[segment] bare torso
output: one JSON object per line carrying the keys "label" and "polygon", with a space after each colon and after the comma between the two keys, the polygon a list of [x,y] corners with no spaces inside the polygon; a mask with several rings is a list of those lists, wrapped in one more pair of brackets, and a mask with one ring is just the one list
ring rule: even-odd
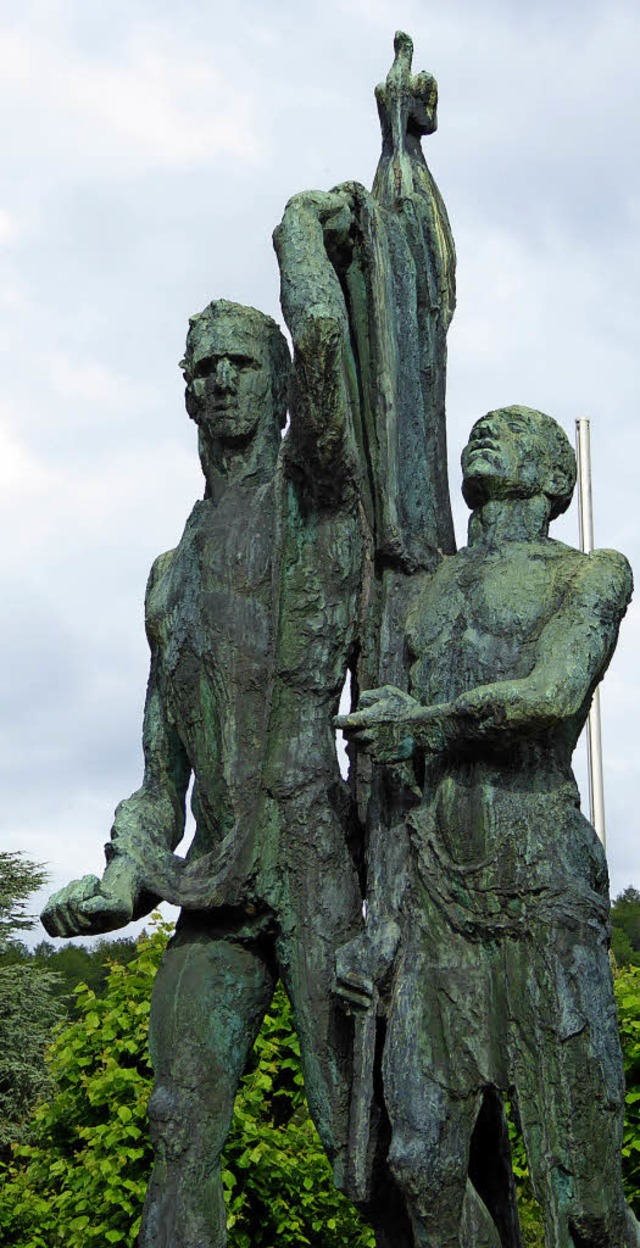
{"label": "bare torso", "polygon": [[160,651],[159,677],[168,714],[179,735],[196,779],[194,803],[198,824],[194,853],[210,851],[255,801],[262,766],[268,698],[272,671],[273,627],[274,488],[272,484],[257,488],[230,487],[216,507],[208,499],[195,504],[178,547],[159,558],[153,568],[147,596],[147,624],[150,640]]}
{"label": "bare torso", "polygon": [[[556,907],[560,896],[567,911],[594,910],[601,914],[608,883],[604,856],[590,824],[580,813],[578,792],[571,768],[571,755],[588,710],[590,689],[586,689],[583,702],[570,717],[554,724],[535,723],[512,734],[504,730],[427,760],[423,804],[411,817],[421,883],[455,928],[466,931],[509,931]],[[588,557],[549,539],[534,543],[506,543],[496,553],[470,546],[442,563],[419,598],[409,620],[408,641],[412,655],[411,692],[423,705],[450,702],[484,685],[500,689],[500,683],[524,681],[544,659],[548,627],[567,626],[589,610],[590,599],[610,595],[611,572],[620,557],[604,551]]]}

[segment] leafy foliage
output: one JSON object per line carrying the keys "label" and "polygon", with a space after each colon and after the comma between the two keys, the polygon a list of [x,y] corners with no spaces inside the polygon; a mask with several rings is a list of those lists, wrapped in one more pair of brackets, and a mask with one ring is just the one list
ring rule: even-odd
{"label": "leafy foliage", "polygon": [[[59,1034],[51,1050],[51,1073],[57,1084],[56,1094],[36,1110],[30,1143],[16,1148],[15,1161],[0,1184],[0,1248],[107,1248],[112,1244],[134,1247],[152,1155],[147,1134],[146,1109],[151,1083],[146,1041],[151,986],[168,935],[165,924],[140,941],[137,957],[127,966],[113,964],[103,999],[86,986],[76,990],[80,1018]],[[287,999],[280,989],[255,1047],[251,1069],[242,1082],[222,1173],[228,1203],[230,1248],[309,1244],[316,1248],[373,1248],[373,1237],[346,1200],[333,1190],[330,1170],[306,1109],[298,1046]]]}
{"label": "leafy foliage", "polygon": [[640,964],[640,892],[629,885],[614,901],[611,909],[612,927],[612,950],[617,966],[622,967]]}
{"label": "leafy foliage", "polygon": [[29,894],[44,882],[46,874],[43,868],[17,853],[0,852],[0,1160],[9,1158],[10,1143],[25,1139],[30,1110],[40,1096],[50,1089],[50,1079],[44,1060],[45,1051],[63,1011],[55,996],[58,986],[56,976],[32,965],[10,966],[12,952],[27,952],[26,947],[12,937],[15,931],[29,928],[35,921],[25,912]]}
{"label": "leafy foliage", "polygon": [[80,1018],[58,1034],[50,1052],[50,1069],[57,1088],[54,1096],[35,1110],[30,1142],[15,1149],[15,1161],[0,1188],[0,1244],[17,1248],[78,1248],[85,1243],[134,1245],[150,1159],[146,1119],[151,1073],[146,1054],[146,1038],[151,986],[167,934],[159,930],[150,940],[142,941],[137,960],[128,968],[115,964],[111,970],[108,993],[101,999],[86,985],[76,989]]}
{"label": "leafy foliage", "polygon": [[14,931],[32,928],[35,918],[27,913],[26,904],[29,896],[43,885],[47,877],[46,869],[30,860],[18,851],[0,851],[0,950]]}
{"label": "leafy foliage", "polygon": [[636,1215],[640,1217],[640,967],[632,966],[616,974],[615,987],[618,1009],[620,1034],[623,1052],[626,1086],[625,1126],[622,1155],[623,1173],[627,1197]]}
{"label": "leafy foliage", "polygon": [[512,1163],[516,1186],[518,1210],[522,1233],[524,1248],[545,1248],[544,1229],[540,1208],[534,1196],[528,1169],[523,1137],[516,1124],[509,1104],[507,1104],[507,1110],[512,1156]]}
{"label": "leafy foliage", "polygon": [[115,962],[126,964],[136,956],[137,948],[135,939],[105,937],[93,942],[91,946],[77,944],[73,941],[66,941],[59,948],[44,939],[32,950],[17,940],[8,941],[0,951],[0,966],[18,965],[29,966],[36,970],[55,972],[54,984],[59,995],[63,997],[67,1011],[73,1016],[78,1016],[75,989],[82,982],[94,990],[97,996],[102,995],[106,987],[110,963]]}
{"label": "leafy foliage", "polygon": [[233,1125],[227,1145],[223,1178],[226,1189],[231,1248],[273,1248],[277,1245],[316,1245],[321,1248],[374,1248],[374,1234],[358,1217],[350,1203],[334,1189],[331,1170],[307,1111],[298,1041],[293,1026],[291,1007],[280,986],[255,1046],[253,1069],[245,1077],[236,1104]]}
{"label": "leafy foliage", "polygon": [[63,1016],[63,1009],[55,994],[55,976],[29,966],[19,966],[0,969],[0,1159],[8,1159],[10,1143],[26,1139],[30,1110],[40,1097],[51,1091],[51,1080],[45,1061],[45,1051],[51,1041],[54,1029]]}

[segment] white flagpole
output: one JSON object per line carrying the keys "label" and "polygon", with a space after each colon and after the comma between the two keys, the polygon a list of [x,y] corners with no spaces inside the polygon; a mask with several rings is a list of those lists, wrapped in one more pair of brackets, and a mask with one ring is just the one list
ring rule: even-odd
{"label": "white flagpole", "polygon": [[[587,756],[589,792],[590,819],[603,846],[606,850],[606,839],[600,705],[599,688],[596,688],[587,724]],[[579,517],[580,550],[586,553],[592,552],[594,543],[593,532],[592,491],[590,445],[590,423],[588,419],[578,419],[576,423],[576,452],[578,471]]]}

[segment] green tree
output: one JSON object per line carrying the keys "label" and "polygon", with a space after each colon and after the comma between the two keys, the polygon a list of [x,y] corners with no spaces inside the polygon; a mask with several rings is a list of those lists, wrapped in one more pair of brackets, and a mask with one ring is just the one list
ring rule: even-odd
{"label": "green tree", "polygon": [[32,928],[35,920],[26,910],[28,898],[44,884],[47,878],[47,873],[44,867],[26,858],[18,851],[0,851],[0,949],[15,931]]}
{"label": "green tree", "polygon": [[39,1098],[52,1091],[52,1081],[45,1059],[46,1050],[51,1041],[54,1029],[64,1015],[64,1008],[56,994],[57,984],[54,975],[26,963],[0,969],[0,1159],[8,1160],[11,1143],[27,1139],[30,1128],[30,1110]]}
{"label": "green tree", "polygon": [[[152,1079],[145,1048],[151,986],[167,937],[166,925],[143,938],[130,965],[112,965],[104,997],[85,986],[77,990],[79,1018],[58,1035],[51,1053],[51,1072],[57,1092],[36,1110],[29,1144],[20,1146],[0,1185],[0,1248],[77,1248],[88,1243],[104,1248],[111,1244],[134,1247],[151,1159],[145,1112]],[[332,1186],[330,1170],[306,1110],[298,1046],[286,997],[280,988],[255,1046],[251,1066],[242,1083],[225,1158],[224,1181],[228,1205],[230,1248],[261,1248],[307,1244],[315,1248],[372,1248],[374,1236]],[[636,1214],[640,1214],[640,968],[630,967],[614,977],[627,1084],[623,1168],[626,1194]],[[525,1248],[544,1248],[544,1235],[540,1211],[532,1192],[522,1140],[512,1126],[512,1146]]]}
{"label": "green tree", "polygon": [[37,965],[55,972],[59,979],[61,992],[66,998],[69,1011],[75,1017],[77,1010],[75,992],[76,987],[83,982],[100,997],[106,989],[111,964],[115,962],[126,965],[137,955],[137,944],[136,939],[102,937],[88,946],[69,941],[58,947],[47,941],[43,941],[34,948],[33,956]]}
{"label": "green tree", "polygon": [[[617,896],[612,904],[611,914],[613,929],[613,939],[612,943],[616,960],[619,965],[637,964],[640,960],[640,891],[630,886]],[[629,945],[633,952],[629,953]]]}
{"label": "green tree", "polygon": [[640,953],[636,952],[633,947],[625,930],[621,927],[612,924],[611,943],[611,951],[616,967],[621,969],[640,964]]}
{"label": "green tree", "polygon": [[625,1071],[626,1091],[625,1122],[622,1156],[623,1160],[623,1175],[627,1197],[636,1215],[640,1218],[640,967],[631,966],[616,974],[615,987]]}
{"label": "green tree", "polygon": [[[113,964],[103,998],[85,986],[76,990],[80,1017],[59,1034],[51,1050],[51,1070],[57,1093],[36,1110],[30,1143],[19,1146],[0,1186],[0,1248],[79,1248],[135,1245],[151,1158],[145,1113],[151,1084],[146,1042],[151,986],[167,937],[166,924],[141,940],[136,957],[128,966]],[[250,1069],[241,1085],[223,1173],[228,1207],[230,1248],[268,1248],[309,1243],[314,1248],[372,1248],[374,1238],[347,1201],[333,1189],[331,1172],[306,1109],[298,1046],[286,997],[280,988],[257,1041]]]}
{"label": "green tree", "polygon": [[51,1090],[51,1079],[45,1063],[45,1051],[64,1012],[56,997],[58,983],[55,975],[34,965],[25,946],[13,938],[14,932],[28,929],[35,922],[26,909],[29,895],[45,882],[46,870],[20,854],[2,851],[0,855],[0,1160],[8,1160],[11,1142],[24,1140],[28,1132],[31,1108],[42,1095]]}
{"label": "green tree", "polygon": [[58,945],[43,939],[31,950],[20,940],[8,939],[0,949],[0,967],[12,965],[30,965],[34,968],[55,973],[55,991],[64,1001],[65,1008],[70,1015],[75,1016],[76,1010],[75,987],[84,982],[100,996],[106,987],[110,963],[115,962],[126,964],[136,956],[137,948],[135,939],[103,937],[89,945],[81,945],[71,940]]}

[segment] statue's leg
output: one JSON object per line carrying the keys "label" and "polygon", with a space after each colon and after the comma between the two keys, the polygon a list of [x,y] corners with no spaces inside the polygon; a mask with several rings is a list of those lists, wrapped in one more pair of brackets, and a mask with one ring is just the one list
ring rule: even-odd
{"label": "statue's leg", "polygon": [[463,1212],[467,1183],[467,1158],[477,1105],[474,1099],[458,1100],[438,1085],[422,1076],[418,1087],[407,1080],[405,1067],[403,1082],[402,1105],[391,1104],[392,1136],[388,1163],[406,1202],[417,1248],[461,1248],[469,1242],[463,1230]]}
{"label": "statue's leg", "polygon": [[280,911],[280,933],[276,942],[278,968],[293,1009],[310,1112],[333,1168],[336,1184],[342,1186],[345,1168],[351,1074],[352,1024],[335,994],[335,951],[360,930],[362,905],[357,880],[347,849],[345,829],[338,816],[327,804],[326,787],[309,784],[303,793],[288,802],[285,812],[288,848],[287,892]]}
{"label": "statue's leg", "polygon": [[226,1220],[219,1162],[231,1121],[235,1095],[251,1049],[272,996],[275,980],[270,960],[255,947],[229,941],[195,918],[184,918],[166,953],[154,984],[150,1026],[150,1046],[156,1081],[149,1108],[155,1162],[146,1198],[139,1243],[141,1248],[221,1248],[226,1242]]}
{"label": "statue's leg", "polygon": [[[332,1165],[335,1185],[345,1191],[351,1093],[353,1024],[334,992],[335,950],[352,937],[357,929],[357,911],[354,905],[351,924],[347,924],[335,913],[329,918],[327,911],[314,906],[310,911],[311,921],[279,941],[279,969],[293,1005],[297,1033],[300,1043],[305,1086],[310,1112]],[[384,1161],[377,1169],[372,1198],[359,1209],[375,1231],[377,1248],[414,1248],[414,1239],[402,1196]],[[372,1110],[372,1131],[377,1132],[379,1125],[379,1107]]]}
{"label": "statue's leg", "polygon": [[438,1002],[424,944],[424,934],[411,932],[408,924],[408,939],[394,985],[383,1063],[384,1097],[392,1131],[388,1163],[407,1204],[417,1248],[466,1248],[500,1244],[497,1233],[481,1201],[468,1187],[467,1175],[471,1137],[482,1100],[483,1089],[455,1084],[457,1053],[449,1050],[451,1037],[443,1038]]}
{"label": "statue's leg", "polygon": [[627,1215],[622,1188],[620,1161],[624,1105],[624,1081],[611,976],[605,933],[598,925],[549,925],[530,933],[531,941],[509,942],[507,961],[511,1015],[514,1021],[510,1047],[518,1108],[534,1190],[543,1210],[548,1248],[615,1248],[636,1244],[636,1230]]}

